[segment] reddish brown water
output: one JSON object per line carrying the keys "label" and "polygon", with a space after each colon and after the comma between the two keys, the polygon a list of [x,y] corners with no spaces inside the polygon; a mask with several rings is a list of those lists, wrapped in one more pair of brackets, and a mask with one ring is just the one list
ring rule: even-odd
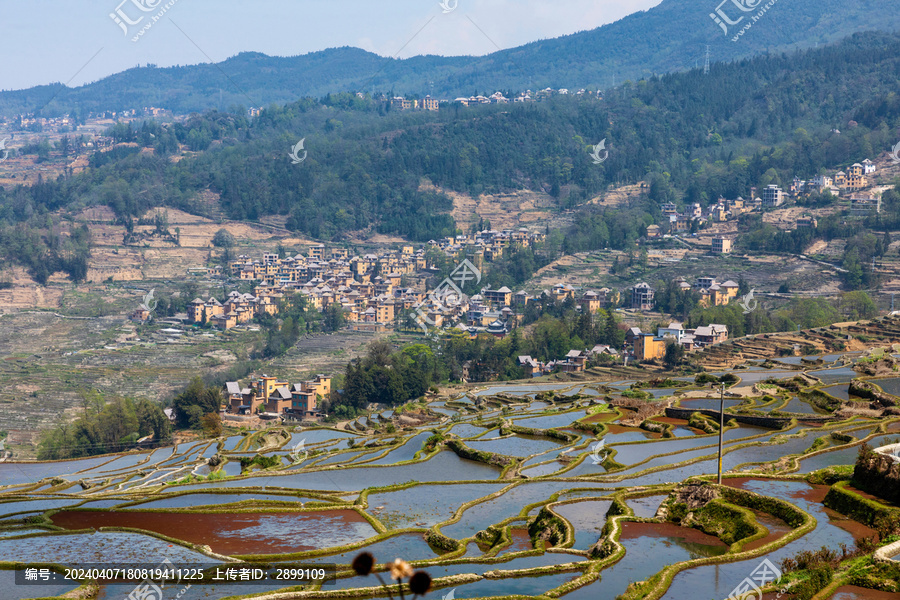
{"label": "reddish brown water", "polygon": [[701,430],[694,428],[690,427],[687,420],[668,417],[657,417],[652,420],[660,422],[671,424],[676,427],[682,427],[686,429],[691,430],[694,434],[699,435],[703,435],[706,433]]}
{"label": "reddish brown water", "polygon": [[[877,536],[877,531],[828,508],[822,508],[833,524],[851,534],[855,540]],[[794,492],[788,494],[788,502],[792,498],[804,500],[821,505],[830,488],[826,485],[810,485],[807,489]],[[726,485],[743,489],[746,483],[751,478],[731,478],[723,481]]]}
{"label": "reddish brown water", "polygon": [[863,497],[880,503],[890,507],[896,507],[896,505],[886,500],[876,496],[869,493],[848,485],[846,488],[851,491]]}
{"label": "reddish brown water", "polygon": [[638,431],[639,431],[647,435],[649,439],[659,439],[662,437],[660,433],[656,433],[643,430],[636,427],[630,427],[615,423],[609,423],[609,435],[613,435]]}
{"label": "reddish brown water", "polygon": [[615,414],[603,413],[592,415],[582,420],[582,422],[587,423],[597,423],[611,420],[615,418]]}
{"label": "reddish brown water", "polygon": [[[810,485],[809,488],[787,494],[791,497],[799,499],[801,498],[811,502],[822,503],[830,488],[826,485]],[[760,480],[761,478],[737,477],[735,478],[728,478],[723,480],[723,484],[740,489],[748,489],[746,486],[747,482]]]}
{"label": "reddish brown water", "polygon": [[376,534],[370,524],[354,510],[308,512],[211,514],[193,513],[64,511],[54,515],[52,519],[55,525],[71,530],[107,527],[120,527],[140,529],[201,545],[209,545],[215,553],[231,555],[291,553],[361,541]]}
{"label": "reddish brown water", "polygon": [[793,529],[782,520],[757,510],[753,510],[758,522],[768,529],[768,536],[749,543],[744,547],[744,551],[754,550],[770,543],[782,537]]}
{"label": "reddish brown water", "polygon": [[511,536],[512,544],[504,551],[509,552],[513,552],[529,550],[533,549],[530,537],[528,531],[523,529],[511,529]]}
{"label": "reddish brown water", "polygon": [[842,586],[836,590],[835,594],[831,596],[829,600],[896,600],[900,598],[900,594],[888,592],[873,590],[855,586]]}
{"label": "reddish brown water", "polygon": [[695,529],[683,527],[670,523],[646,523],[624,522],[622,526],[621,540],[635,539],[646,536],[665,538],[678,538],[690,543],[699,544],[705,546],[717,546],[727,549],[729,546],[716,537]]}

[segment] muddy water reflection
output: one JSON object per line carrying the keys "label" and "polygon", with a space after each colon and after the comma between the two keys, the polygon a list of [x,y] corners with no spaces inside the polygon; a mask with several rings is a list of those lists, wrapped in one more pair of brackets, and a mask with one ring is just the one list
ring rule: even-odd
{"label": "muddy water reflection", "polygon": [[[601,572],[601,580],[566,595],[566,600],[585,600],[612,599],[624,592],[630,583],[647,579],[670,564],[702,557],[717,556],[727,552],[728,547],[717,538],[693,529],[684,528],[671,524],[645,523],[630,523],[623,523],[620,541],[626,549],[626,554],[619,562]],[[692,594],[680,598],[704,598],[707,596]]]}
{"label": "muddy water reflection", "polygon": [[[823,545],[836,550],[842,542],[852,548],[855,538],[874,535],[874,531],[857,523],[852,525],[835,513],[824,508],[821,503],[828,490],[827,486],[812,486],[804,482],[782,481],[759,479],[726,479],[726,483],[765,495],[783,498],[811,514],[817,521],[816,529],[805,536],[765,556],[775,564],[784,558],[792,556],[801,550],[817,550]],[[744,578],[748,577],[759,564],[760,558],[746,561],[699,567],[683,571],[676,575],[668,591],[663,597],[667,600],[682,600],[686,598],[725,598]]]}
{"label": "muddy water reflection", "polygon": [[296,513],[245,513],[223,514],[135,512],[92,512],[64,511],[52,516],[53,524],[69,530],[108,527],[120,527],[142,529],[197,544],[210,546],[214,552],[227,555],[266,554],[297,552],[335,546],[362,541],[377,534],[371,525],[357,512],[349,510]]}

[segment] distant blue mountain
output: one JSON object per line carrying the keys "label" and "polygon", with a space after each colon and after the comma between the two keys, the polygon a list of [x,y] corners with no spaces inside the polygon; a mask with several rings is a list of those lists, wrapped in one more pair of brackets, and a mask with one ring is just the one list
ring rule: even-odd
{"label": "distant blue mountain", "polygon": [[[0,93],[0,115],[31,112],[45,105],[44,114],[78,111],[118,110],[147,106],[163,107],[180,113],[294,101],[300,97],[350,91],[376,91],[424,96],[433,90],[435,96],[449,98],[483,92],[545,88],[605,88],[616,82],[703,67],[707,44],[714,63],[830,43],[862,30],[900,31],[900,9],[886,0],[855,0],[777,1],[766,10],[766,0],[665,0],[656,7],[593,30],[531,43],[481,57],[419,56],[403,60],[386,58],[352,47],[335,48],[294,57],[272,57],[258,53],[242,53],[216,65],[207,64],[166,68],[146,67],[132,69],[72,90],[59,84]],[[740,36],[740,29],[751,26]]]}

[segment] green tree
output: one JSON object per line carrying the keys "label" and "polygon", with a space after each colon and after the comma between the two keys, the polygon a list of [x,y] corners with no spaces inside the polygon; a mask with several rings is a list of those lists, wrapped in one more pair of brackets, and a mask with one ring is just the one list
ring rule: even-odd
{"label": "green tree", "polygon": [[854,291],[841,294],[840,301],[840,311],[844,318],[853,321],[863,319],[869,319],[875,317],[879,314],[878,308],[867,293],[863,291]]}
{"label": "green tree", "polygon": [[324,311],[324,318],[323,323],[326,331],[333,332],[341,329],[346,325],[346,320],[342,306],[336,302],[331,302]]}
{"label": "green tree", "polygon": [[173,405],[177,427],[199,429],[202,425],[201,419],[205,415],[211,413],[219,414],[224,401],[221,390],[217,387],[207,387],[201,377],[195,377],[181,393],[174,398]]}
{"label": "green tree", "polygon": [[674,368],[680,364],[684,358],[685,354],[684,348],[679,342],[671,341],[666,343],[666,348],[664,358],[665,365],[670,368]]}
{"label": "green tree", "polygon": [[212,240],[213,245],[220,248],[232,248],[235,244],[235,238],[229,231],[223,228],[218,230],[215,234]]}

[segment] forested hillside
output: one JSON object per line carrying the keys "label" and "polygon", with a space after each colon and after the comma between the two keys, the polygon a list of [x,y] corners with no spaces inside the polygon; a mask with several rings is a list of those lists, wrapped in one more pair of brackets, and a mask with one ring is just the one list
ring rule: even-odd
{"label": "forested hillside", "polygon": [[[500,51],[483,57],[418,56],[404,60],[386,58],[355,48],[336,48],[295,57],[270,57],[257,53],[244,53],[217,64],[164,68],[146,67],[132,69],[80,88],[62,89],[61,84],[0,93],[0,114],[9,115],[31,112],[45,106],[43,113],[115,111],[146,106],[158,106],[184,114],[212,109],[225,110],[234,105],[288,103],[299,97],[347,91],[391,90],[397,93],[424,95],[434,89],[435,96],[448,98],[471,95],[473,91],[519,90],[552,87],[606,89],[614,80],[620,82],[702,67],[706,44],[711,46],[713,61],[727,61],[830,43],[856,32],[871,30],[893,32],[900,29],[900,13],[882,0],[778,2],[736,42],[731,41],[738,25],[727,36],[709,16],[716,8],[715,0],[664,0],[658,6],[596,29]],[[722,9],[735,20],[740,13],[730,4]],[[746,5],[759,7],[762,3],[750,0]],[[423,8],[423,22],[430,14]]]}
{"label": "forested hillside", "polygon": [[[339,239],[348,232],[367,228],[420,241],[455,233],[449,197],[422,184],[474,195],[524,189],[544,191],[556,198],[561,208],[577,207],[615,184],[649,181],[648,204],[620,210],[583,213],[565,241],[566,251],[627,246],[654,217],[659,203],[705,201],[748,194],[751,186],[788,183],[794,175],[808,179],[824,169],[844,166],[887,151],[895,144],[900,117],[900,36],[861,33],[833,47],[787,56],[763,57],[715,67],[708,77],[696,71],[624,85],[604,98],[558,96],[541,103],[470,107],[453,106],[436,113],[389,111],[381,103],[347,94],[302,100],[282,107],[273,106],[252,120],[241,114],[212,112],[170,125],[147,122],[141,126],[117,125],[109,133],[119,145],[110,151],[94,154],[87,172],[27,187],[0,190],[0,203],[6,223],[30,219],[47,211],[99,203],[111,206],[125,223],[153,206],[168,205],[199,213],[210,210],[197,194],[209,190],[221,196],[221,208],[229,218],[254,220],[266,215],[283,215],[288,227],[320,239]],[[599,165],[592,163],[590,147],[605,138],[610,158]],[[287,153],[302,138],[308,158],[294,165]]]}

